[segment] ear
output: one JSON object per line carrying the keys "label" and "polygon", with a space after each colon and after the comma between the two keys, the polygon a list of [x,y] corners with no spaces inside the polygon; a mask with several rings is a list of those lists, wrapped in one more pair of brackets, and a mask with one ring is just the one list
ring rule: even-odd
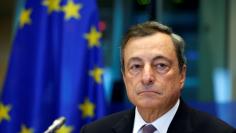
{"label": "ear", "polygon": [[183,88],[186,77],[187,66],[185,65],[183,65],[182,70],[180,73],[180,84],[181,88]]}

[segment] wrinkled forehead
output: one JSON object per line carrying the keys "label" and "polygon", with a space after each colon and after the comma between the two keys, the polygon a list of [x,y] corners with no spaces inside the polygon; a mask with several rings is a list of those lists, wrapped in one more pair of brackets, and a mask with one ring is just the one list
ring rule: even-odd
{"label": "wrinkled forehead", "polygon": [[175,51],[175,48],[172,39],[169,35],[162,33],[155,33],[155,34],[147,36],[141,37],[133,37],[128,40],[125,47],[124,46],[124,51],[128,51],[133,50],[133,51],[145,49],[151,50],[152,49],[159,49],[160,51],[162,50],[169,49]]}
{"label": "wrinkled forehead", "polygon": [[176,56],[175,52],[175,48],[172,40],[171,37],[165,34],[161,34],[159,33],[149,36],[132,38],[128,41],[126,46],[124,50],[124,56],[125,60],[126,60],[137,57],[142,58],[148,58],[152,59],[156,57],[169,57]]}
{"label": "wrinkled forehead", "polygon": [[[141,40],[145,40],[146,38],[146,41],[156,41],[156,43],[166,41],[170,41],[168,42],[172,44],[174,43],[173,41],[173,37],[169,34],[168,34],[161,32],[155,32],[155,33],[147,35],[139,36],[135,36],[131,37],[127,40],[126,41],[122,46],[123,51],[130,43],[131,42],[132,42],[139,40],[137,41]],[[147,44],[142,44],[145,45]]]}

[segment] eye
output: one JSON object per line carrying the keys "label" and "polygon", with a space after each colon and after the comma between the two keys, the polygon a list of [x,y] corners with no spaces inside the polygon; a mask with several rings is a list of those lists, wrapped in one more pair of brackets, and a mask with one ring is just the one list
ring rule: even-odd
{"label": "eye", "polygon": [[159,63],[155,65],[156,69],[156,71],[161,72],[159,73],[164,73],[168,71],[169,70],[169,66],[167,64],[163,63]]}
{"label": "eye", "polygon": [[140,64],[132,64],[131,66],[130,64],[129,70],[131,74],[136,74],[141,71],[142,67],[142,65]]}
{"label": "eye", "polygon": [[168,66],[165,64],[161,63],[156,66],[160,69],[164,69]]}
{"label": "eye", "polygon": [[135,64],[131,65],[130,69],[132,70],[136,70],[141,68],[141,65],[139,64]]}

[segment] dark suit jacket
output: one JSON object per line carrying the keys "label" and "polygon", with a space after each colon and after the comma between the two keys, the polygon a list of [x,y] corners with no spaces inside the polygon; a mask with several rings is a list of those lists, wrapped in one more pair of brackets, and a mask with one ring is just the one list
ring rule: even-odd
{"label": "dark suit jacket", "polygon": [[[220,120],[207,114],[193,109],[189,107],[188,107],[181,99],[179,107],[168,129],[167,133],[236,133],[236,130],[232,127]],[[81,133],[132,133],[134,120],[135,111],[134,107],[133,109],[121,112],[116,113],[84,126],[81,130]]]}

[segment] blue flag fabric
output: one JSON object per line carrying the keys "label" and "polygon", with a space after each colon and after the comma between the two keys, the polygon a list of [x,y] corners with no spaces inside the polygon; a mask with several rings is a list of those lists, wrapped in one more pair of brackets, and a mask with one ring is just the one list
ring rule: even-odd
{"label": "blue flag fabric", "polygon": [[82,125],[105,115],[105,105],[103,85],[103,67],[101,45],[101,34],[98,28],[98,9],[94,0],[27,0],[19,18],[18,28],[13,42],[8,71],[6,77],[0,102],[0,133],[40,133],[46,130],[49,125],[58,117],[63,116],[67,119],[65,125],[56,132],[59,133],[66,133],[79,132]]}

